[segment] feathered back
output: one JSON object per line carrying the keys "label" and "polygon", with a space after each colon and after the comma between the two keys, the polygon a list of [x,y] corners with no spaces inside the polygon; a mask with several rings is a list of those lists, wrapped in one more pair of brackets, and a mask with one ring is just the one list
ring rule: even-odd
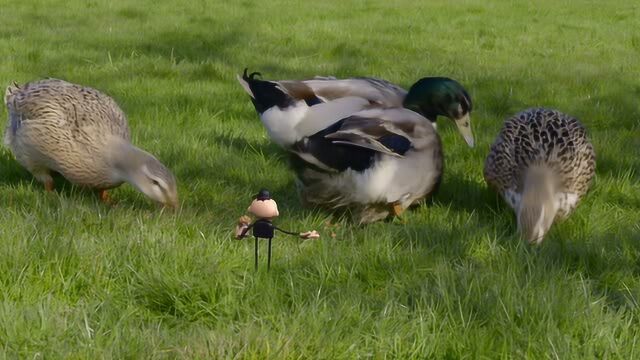
{"label": "feathered back", "polygon": [[320,97],[327,100],[332,100],[344,97],[354,96],[366,99],[372,103],[386,108],[397,107],[402,107],[403,101],[408,92],[396,85],[384,80],[375,78],[367,77],[344,79],[338,79],[331,77],[322,78],[317,77],[311,80],[305,80],[301,82],[312,89],[315,94]]}
{"label": "feathered back", "polygon": [[526,110],[505,121],[504,125],[492,147],[485,163],[484,175],[487,182],[501,191],[513,188],[522,190],[524,172],[531,164],[545,164],[556,172],[563,190],[581,196],[585,194],[595,173],[595,153],[592,145],[587,137],[586,130],[577,119],[555,110],[536,108]]}
{"label": "feathered back", "polygon": [[46,169],[56,171],[74,183],[99,188],[109,188],[116,184],[111,167],[110,158],[121,148],[113,145],[114,141],[129,145],[130,135],[126,117],[115,101],[108,96],[94,89],[55,79],[45,79],[18,86],[14,84],[8,87],[5,94],[8,112],[8,122],[5,131],[4,142],[12,151],[18,162],[41,179],[45,178]]}
{"label": "feathered back", "polygon": [[5,93],[4,101],[6,106],[9,107],[9,106],[12,101],[13,96],[19,89],[19,85],[15,82],[14,82],[8,86],[7,87]]}
{"label": "feathered back", "polygon": [[19,116],[13,112],[13,101],[14,95],[19,89],[18,84],[14,82],[11,85],[7,86],[5,93],[4,102],[6,107],[9,114],[9,118],[8,122],[3,139],[3,143],[7,146],[10,146],[12,139],[13,135],[17,129],[19,122]]}
{"label": "feathered back", "polygon": [[127,119],[124,113],[112,98],[95,89],[56,79],[46,79],[25,84],[21,86],[15,84],[8,87],[4,97],[11,114],[18,116],[26,120],[35,119],[42,121],[49,118],[53,121],[64,123],[64,128],[74,134],[95,132],[101,136],[105,134],[114,135],[128,141],[130,137]]}
{"label": "feathered back", "polygon": [[516,212],[519,230],[524,238],[532,243],[540,243],[556,218],[569,216],[588,189],[595,172],[595,153],[584,128],[577,119],[554,110],[536,108],[526,110],[514,116],[506,121],[485,162],[484,175],[488,184],[496,188],[505,200]]}

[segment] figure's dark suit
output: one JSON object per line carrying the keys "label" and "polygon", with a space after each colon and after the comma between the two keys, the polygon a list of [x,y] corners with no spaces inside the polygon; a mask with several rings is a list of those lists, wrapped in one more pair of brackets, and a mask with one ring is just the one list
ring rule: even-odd
{"label": "figure's dark suit", "polygon": [[254,237],[269,239],[274,237],[274,231],[275,227],[270,220],[263,219],[259,219],[249,226],[249,228],[254,227],[252,232]]}
{"label": "figure's dark suit", "polygon": [[242,231],[240,238],[244,237],[249,230],[252,229],[252,233],[255,239],[255,268],[258,269],[258,239],[260,238],[269,239],[268,248],[268,269],[270,268],[272,239],[274,235],[274,231],[277,230],[287,234],[296,235],[298,234],[283,230],[275,226],[270,220],[266,219],[258,219]]}

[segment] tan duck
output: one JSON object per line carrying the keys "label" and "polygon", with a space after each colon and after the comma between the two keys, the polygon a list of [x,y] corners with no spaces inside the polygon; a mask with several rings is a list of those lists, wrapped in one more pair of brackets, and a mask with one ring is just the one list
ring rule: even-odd
{"label": "tan duck", "polygon": [[5,100],[9,117],[4,139],[5,143],[11,150],[19,163],[32,173],[36,179],[44,184],[46,190],[52,191],[54,187],[52,172],[57,172],[74,184],[98,190],[102,199],[106,200],[106,191],[127,182],[152,199],[163,204],[175,207],[178,202],[176,181],[172,173],[152,155],[130,144],[130,132],[125,114],[112,98],[94,89],[55,79],[47,79],[20,85],[11,85],[6,89]]}
{"label": "tan duck", "polygon": [[532,243],[540,243],[555,220],[565,218],[574,210],[582,197],[586,194],[595,173],[595,152],[583,126],[577,119],[554,110],[536,108],[523,111],[507,120],[492,147],[485,163],[484,176],[488,184],[496,189],[517,214],[518,228],[524,238]]}

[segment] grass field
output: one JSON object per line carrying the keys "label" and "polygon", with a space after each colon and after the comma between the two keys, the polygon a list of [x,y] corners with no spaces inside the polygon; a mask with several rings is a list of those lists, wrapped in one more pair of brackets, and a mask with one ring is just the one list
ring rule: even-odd
{"label": "grass field", "polygon": [[[117,1],[46,0],[1,2],[0,9],[0,85],[52,76],[98,88],[113,96],[128,114],[135,143],[158,156],[178,176],[182,207],[177,213],[163,212],[126,184],[113,192],[117,206],[102,205],[94,195],[59,180],[57,193],[47,194],[3,147],[0,156],[0,347],[5,358],[326,358],[483,358],[632,359],[640,356],[640,4],[632,1],[453,1],[183,1]],[[247,97],[234,78],[246,65],[268,78],[300,78],[318,75],[382,77],[408,87],[421,76],[440,75],[456,78],[466,86],[474,100],[473,123],[477,147],[468,149],[451,122],[439,121],[446,158],[445,178],[434,201],[406,214],[405,219],[359,227],[318,210],[300,207],[284,153],[270,142]],[[598,155],[597,176],[591,192],[570,219],[553,227],[543,245],[534,249],[517,238],[514,214],[483,183],[482,166],[490,145],[506,116],[532,105],[554,107],[580,118],[589,130]],[[253,273],[252,242],[232,240],[231,231],[256,190],[267,185],[281,205],[280,227],[291,229],[318,229],[324,238],[305,242],[282,235],[275,238],[273,270]]]}

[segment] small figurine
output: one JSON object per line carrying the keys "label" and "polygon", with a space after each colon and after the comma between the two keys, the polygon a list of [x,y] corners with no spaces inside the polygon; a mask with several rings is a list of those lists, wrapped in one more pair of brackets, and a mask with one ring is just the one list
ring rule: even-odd
{"label": "small figurine", "polygon": [[252,228],[252,233],[255,239],[255,268],[257,271],[258,265],[258,238],[268,239],[268,269],[270,269],[271,256],[272,250],[272,239],[274,235],[274,229],[286,234],[299,236],[304,239],[315,238],[319,238],[319,234],[314,230],[301,233],[290,232],[279,228],[272,224],[272,220],[279,215],[277,204],[275,200],[271,199],[269,191],[265,189],[261,189],[247,210],[258,218],[252,225],[248,216],[242,216],[238,221],[235,234],[237,239],[245,237],[247,232]]}

